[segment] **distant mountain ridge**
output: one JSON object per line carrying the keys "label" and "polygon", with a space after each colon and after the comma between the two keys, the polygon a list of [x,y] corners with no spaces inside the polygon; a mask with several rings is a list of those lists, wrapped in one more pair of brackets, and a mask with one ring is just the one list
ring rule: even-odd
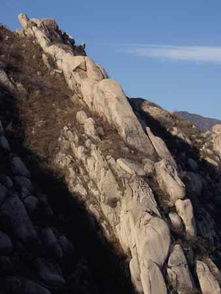
{"label": "distant mountain ridge", "polygon": [[221,120],[216,119],[212,118],[205,117],[200,115],[191,113],[184,111],[177,111],[179,112],[174,112],[178,117],[189,120],[190,121],[200,129],[203,130],[207,130],[211,131],[213,126],[217,124],[221,124]]}

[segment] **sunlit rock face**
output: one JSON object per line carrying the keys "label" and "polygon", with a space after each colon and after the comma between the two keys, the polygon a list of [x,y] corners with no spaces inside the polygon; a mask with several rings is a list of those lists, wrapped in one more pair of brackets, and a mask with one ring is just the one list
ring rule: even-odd
{"label": "sunlit rock face", "polygon": [[[57,294],[68,293],[140,293],[148,294],[184,293],[220,293],[220,223],[221,189],[219,144],[220,126],[214,127],[213,132],[206,134],[151,102],[141,99],[129,99],[118,82],[109,78],[105,70],[86,55],[84,44],[76,46],[74,38],[61,31],[54,19],[30,19],[24,13],[18,16],[23,29],[13,33],[0,26],[0,49],[0,145],[0,266],[2,273],[0,292],[5,293]],[[9,53],[13,45],[17,55]]]}
{"label": "sunlit rock face", "polygon": [[221,156],[221,126],[220,124],[216,124],[218,125],[213,126],[212,130],[213,134],[213,148],[215,152],[219,155],[220,158]]}

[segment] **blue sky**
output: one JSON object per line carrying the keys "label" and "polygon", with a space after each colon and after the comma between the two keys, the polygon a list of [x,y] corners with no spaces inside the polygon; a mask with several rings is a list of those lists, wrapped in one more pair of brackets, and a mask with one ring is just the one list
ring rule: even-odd
{"label": "blue sky", "polygon": [[85,41],[88,55],[105,67],[111,78],[118,80],[122,85],[127,95],[133,97],[142,97],[153,101],[165,108],[172,111],[177,110],[185,110],[212,117],[221,118],[221,0],[140,0],[136,1],[122,0],[103,1],[99,0],[71,1],[39,0],[35,2],[26,0],[1,0],[0,22],[12,29],[18,28],[17,14],[24,11],[31,17],[52,17],[56,19],[62,29],[71,34],[79,43]]}

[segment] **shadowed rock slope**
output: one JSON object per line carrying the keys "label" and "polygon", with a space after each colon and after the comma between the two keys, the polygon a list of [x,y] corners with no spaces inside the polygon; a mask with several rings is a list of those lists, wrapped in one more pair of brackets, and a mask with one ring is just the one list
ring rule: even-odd
{"label": "shadowed rock slope", "polygon": [[129,293],[135,292],[147,294],[186,293],[220,294],[221,240],[220,228],[221,190],[221,125],[216,125],[211,132],[200,132],[196,127],[146,100],[127,98],[118,82],[109,79],[105,70],[86,55],[84,45],[76,45],[74,39],[61,31],[53,19],[30,19],[24,14],[19,14],[19,20],[23,28],[13,33],[1,25],[0,30],[0,117],[1,121],[0,138],[0,199],[0,260],[1,274],[0,292],[5,293]]}

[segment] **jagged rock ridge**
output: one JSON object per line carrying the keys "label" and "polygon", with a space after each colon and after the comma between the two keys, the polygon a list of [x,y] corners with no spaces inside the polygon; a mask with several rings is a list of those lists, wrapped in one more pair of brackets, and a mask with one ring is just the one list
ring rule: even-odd
{"label": "jagged rock ridge", "polygon": [[[77,46],[71,37],[61,32],[53,19],[30,19],[22,13],[18,18],[24,29],[16,31],[13,39],[24,44],[28,40],[35,44],[38,55],[38,63],[32,66],[39,70],[30,72],[31,80],[24,79],[22,74],[6,64],[2,58],[0,81],[3,87],[2,96],[8,91],[15,96],[15,103],[23,123],[25,139],[24,144],[44,160],[51,169],[63,177],[64,181],[73,197],[77,194],[100,225],[106,237],[118,251],[123,252],[127,257],[131,279],[136,290],[140,293],[148,294],[181,293],[220,293],[220,226],[219,217],[221,184],[220,173],[220,129],[218,125],[211,134],[200,132],[192,125],[179,119],[174,115],[147,101],[140,99],[128,99],[117,82],[109,79],[104,69],[85,55],[84,46]],[[10,153],[7,141],[2,130],[1,146]],[[20,185],[27,190],[30,184],[27,180],[29,176],[26,169],[25,181]],[[52,88],[51,79],[61,83],[59,88]],[[40,274],[44,269],[44,264],[37,262]],[[4,42],[10,42],[9,32],[4,35]],[[63,282],[66,287],[70,286],[65,275]],[[8,123],[5,129],[18,128]],[[33,239],[33,243],[38,245],[38,238]],[[55,291],[46,285],[46,290]],[[28,46],[23,50],[28,54]],[[108,293],[108,288],[102,290]],[[23,68],[29,67],[24,63]],[[38,289],[34,293],[41,293]],[[45,80],[50,82],[44,85]]]}

